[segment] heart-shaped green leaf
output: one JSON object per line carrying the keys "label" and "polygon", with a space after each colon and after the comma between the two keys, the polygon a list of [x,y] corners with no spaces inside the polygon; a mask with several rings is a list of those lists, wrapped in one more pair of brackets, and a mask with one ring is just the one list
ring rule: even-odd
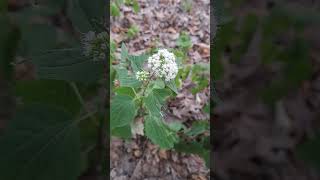
{"label": "heart-shaped green leaf", "polygon": [[152,116],[161,117],[162,113],[161,114],[161,109],[167,97],[171,95],[171,94],[170,90],[166,89],[153,89],[144,100],[145,105],[149,112]]}
{"label": "heart-shaped green leaf", "polygon": [[136,94],[133,88],[129,87],[120,87],[116,89],[115,90],[116,94],[121,95],[125,95],[129,96],[133,98],[137,95]]}
{"label": "heart-shaped green leaf", "polygon": [[117,127],[121,127],[123,126],[130,125],[134,118],[136,114],[136,106],[134,102],[132,97],[125,95],[117,95],[115,96],[114,96],[111,103],[111,107],[110,116],[111,118],[110,123],[111,129],[113,129]]}
{"label": "heart-shaped green leaf", "polygon": [[35,103],[41,103],[51,105],[55,105],[55,106],[64,108],[67,111],[73,114],[78,113],[80,109],[81,105],[75,93],[72,88],[68,83],[64,81],[48,80],[33,80],[29,81],[17,81],[16,84],[15,89],[17,97],[21,99],[22,103],[26,104]]}
{"label": "heart-shaped green leaf", "polygon": [[159,117],[151,116],[150,115],[146,117],[145,122],[145,132],[147,137],[151,139],[151,140],[154,144],[158,144],[161,148],[166,149],[174,148],[173,147],[176,142],[178,142],[178,138],[174,131],[172,131],[161,119],[157,118]]}
{"label": "heart-shaped green leaf", "polygon": [[25,107],[18,111],[15,117],[11,120],[9,125],[4,134],[0,140],[0,153],[2,154],[0,157],[0,179],[13,180],[23,179],[26,180],[54,180],[61,179],[76,180],[80,173],[80,144],[78,128],[71,120],[71,116],[63,111],[47,106],[41,104]]}
{"label": "heart-shaped green leaf", "polygon": [[133,75],[129,75],[128,72],[128,70],[124,68],[116,68],[117,73],[119,81],[120,81],[120,86],[124,86],[129,87],[136,88],[140,87],[141,83],[141,82],[136,79]]}
{"label": "heart-shaped green leaf", "polygon": [[134,73],[135,73],[142,70],[143,69],[143,65],[145,61],[147,58],[147,56],[146,55],[142,55],[136,56],[129,55],[128,58],[131,64],[132,69]]}
{"label": "heart-shaped green leaf", "polygon": [[36,68],[36,73],[40,79],[47,79],[62,80],[74,82],[90,83],[94,83],[103,78],[103,65],[102,61],[94,61],[89,58],[82,55],[80,47],[76,48],[77,47],[69,49],[63,49],[51,50],[47,53],[43,53],[32,57],[32,61]]}

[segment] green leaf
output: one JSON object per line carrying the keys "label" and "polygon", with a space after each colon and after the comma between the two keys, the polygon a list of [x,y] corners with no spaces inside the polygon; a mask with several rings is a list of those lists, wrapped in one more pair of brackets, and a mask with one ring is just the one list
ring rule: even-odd
{"label": "green leaf", "polygon": [[175,80],[170,80],[172,81],[167,81],[165,82],[166,86],[170,88],[175,94],[178,94],[178,90],[176,86]]}
{"label": "green leaf", "polygon": [[197,86],[191,89],[191,91],[194,95],[195,94],[203,90],[207,87],[209,86],[209,75],[210,77],[208,66],[199,65],[195,65],[192,69],[192,74],[191,78],[192,82],[196,83]]}
{"label": "green leaf", "polygon": [[231,22],[222,26],[218,28],[217,33],[214,39],[214,44],[213,48],[210,49],[212,56],[213,61],[210,61],[211,69],[211,73],[215,79],[216,80],[220,79],[223,77],[224,69],[222,61],[223,63],[223,54],[225,53],[225,49],[229,46],[230,42],[234,41],[235,38],[237,33],[236,32],[236,25],[235,21],[231,21]]}
{"label": "green leaf", "polygon": [[176,150],[180,152],[190,153],[195,154],[202,154],[204,150],[201,143],[195,141],[193,142],[189,142],[191,143],[182,141],[178,143],[175,146],[175,150]]}
{"label": "green leaf", "polygon": [[126,126],[119,127],[112,129],[112,136],[114,136],[119,137],[125,139],[130,139],[132,136],[131,131],[131,127],[130,125],[126,125]]}
{"label": "green leaf", "polygon": [[304,39],[296,38],[288,50],[287,56],[285,57],[286,65],[284,71],[287,81],[291,83],[294,87],[296,87],[300,86],[302,82],[311,78],[312,74],[312,64],[310,60],[310,49],[308,44]]}
{"label": "green leaf", "polygon": [[[12,19],[17,22],[17,26],[21,29],[22,38],[21,47],[25,52],[23,53],[30,55],[41,53],[47,50],[56,48],[62,44],[66,44],[69,45],[75,42],[75,38],[71,34],[64,31],[60,31],[58,32],[56,27],[52,24],[44,22],[50,21],[50,19],[53,15],[47,12],[47,9],[40,6],[33,7],[28,7],[23,9],[17,13],[15,12],[11,14]],[[40,19],[36,22],[35,19]],[[43,37],[46,37],[45,42]]]}
{"label": "green leaf", "polygon": [[137,88],[141,86],[141,82],[137,80],[134,76],[128,74],[128,70],[124,68],[116,68],[117,74],[120,82],[120,86],[124,86],[128,87]]}
{"label": "green leaf", "polygon": [[175,144],[174,148],[176,151],[191,154],[196,154],[203,158],[205,160],[207,168],[208,167],[210,167],[210,162],[209,164],[210,158],[210,150],[205,148],[202,143],[196,142],[189,142],[191,143],[180,141],[182,142],[178,142],[180,143]]}
{"label": "green leaf", "polygon": [[117,6],[121,6],[124,2],[124,0],[116,0],[115,2]]}
{"label": "green leaf", "polygon": [[128,38],[132,38],[136,36],[137,35],[139,31],[139,27],[138,26],[134,24],[135,25],[133,25],[128,29],[127,34]]}
{"label": "green leaf", "polygon": [[201,74],[205,74],[209,75],[210,65],[206,63],[199,63],[201,64],[197,64],[192,67],[192,80],[198,79],[195,77],[200,74],[203,75]]}
{"label": "green leaf", "polygon": [[298,146],[296,150],[298,157],[299,157],[310,164],[316,166],[314,167],[320,168],[320,153],[319,155],[320,147],[320,137],[318,133],[317,136],[309,140]]}
{"label": "green leaf", "polygon": [[299,39],[295,39],[290,45],[287,50],[283,53],[281,57],[279,57],[283,62],[283,77],[276,79],[270,83],[269,87],[261,90],[261,95],[265,102],[269,104],[274,104],[278,100],[287,95],[290,90],[299,88],[304,81],[310,79],[312,76],[312,64],[310,60],[309,53],[310,49],[307,44],[305,40]]}
{"label": "green leaf", "polygon": [[50,105],[54,105],[62,108],[69,112],[74,114],[79,112],[81,105],[76,95],[71,87],[68,83],[63,81],[47,80],[33,80],[29,81],[17,81],[16,83],[15,90],[17,97],[21,99],[24,104],[41,103]]}
{"label": "green leaf", "polygon": [[188,76],[191,70],[191,66],[186,66],[186,67],[179,69],[178,74],[177,76],[179,77],[175,79],[177,79],[182,78],[180,79],[184,81],[185,79],[186,81],[186,79]]}
{"label": "green leaf", "polygon": [[189,129],[186,133],[186,135],[191,136],[196,136],[201,134],[207,131],[209,131],[209,125],[208,121],[196,121],[192,123],[192,125],[191,129]]}
{"label": "green leaf", "polygon": [[80,174],[80,148],[79,131],[76,125],[71,120],[71,116],[63,111],[47,106],[40,104],[21,108],[10,122],[10,123],[4,134],[0,140],[1,151],[0,162],[0,179],[13,180],[13,179],[36,180],[54,180],[61,179],[76,180]]}
{"label": "green leaf", "polygon": [[90,167],[91,167],[92,163],[96,158],[96,153],[95,149],[97,142],[98,137],[99,139],[99,135],[97,132],[97,124],[98,118],[97,121],[92,121],[92,118],[88,117],[88,118],[80,122],[78,126],[79,126],[80,131],[81,147],[81,173],[83,173],[87,172]]}
{"label": "green leaf", "polygon": [[209,86],[209,76],[210,78],[209,69],[209,64],[196,64],[198,65],[194,65],[192,69],[192,74],[191,78],[193,82],[197,84],[198,85],[191,90],[193,94],[195,94],[201,91],[207,87]]}
{"label": "green leaf", "polygon": [[[209,103],[205,105],[203,109],[204,112],[208,114],[210,114],[210,103]],[[213,96],[216,94],[212,94]]]}
{"label": "green leaf", "polygon": [[181,122],[175,121],[176,122],[168,123],[168,127],[172,130],[176,132],[180,131],[182,129],[186,128]]}
{"label": "green leaf", "polygon": [[125,5],[130,6],[132,2],[132,0],[125,0]]}
{"label": "green leaf", "polygon": [[100,62],[92,62],[88,61],[83,63],[70,66],[69,65],[65,65],[58,67],[38,67],[37,72],[38,76],[42,79],[51,79],[60,80],[71,81],[86,83],[95,83],[99,80],[103,78],[103,70],[102,63]]}
{"label": "green leaf", "polygon": [[210,150],[208,150],[204,151],[201,155],[201,156],[205,161],[206,166],[209,167],[210,167]]}
{"label": "green leaf", "polygon": [[75,48],[70,50],[66,49],[60,49],[52,50],[48,53],[44,53],[37,55],[33,56],[31,60],[34,65],[35,65],[37,74],[40,79],[45,79],[62,80],[74,82],[89,83],[95,83],[99,80],[103,78],[103,66],[102,61],[92,61],[91,59],[81,55],[81,48]]}
{"label": "green leaf", "polygon": [[159,145],[161,149],[162,148],[165,149],[169,149],[173,148],[174,144],[174,143],[178,142],[178,138],[176,134],[171,130],[170,130],[164,122],[160,119],[154,116],[147,116],[145,120],[145,132],[147,137],[150,138],[153,143]]}
{"label": "green leaf", "polygon": [[133,88],[129,87],[118,87],[114,92],[119,95],[125,95],[129,96],[133,98],[135,98],[136,94]]}
{"label": "green leaf", "polygon": [[89,117],[78,124],[78,126],[80,130],[81,148],[82,151],[88,151],[88,148],[96,145],[98,136],[99,135],[97,132],[97,121],[99,121],[98,117],[96,116],[93,118],[98,120],[93,122],[91,117]]}
{"label": "green leaf", "polygon": [[116,59],[115,54],[116,48],[117,50],[117,45],[115,41],[111,39],[110,40],[110,65],[112,65],[112,61],[113,63]]}
{"label": "green leaf", "polygon": [[[17,26],[21,29],[22,35],[22,46],[31,54],[40,53],[46,50],[56,48],[58,47],[58,36],[64,35],[64,39],[69,39],[62,43],[69,44],[69,40],[73,38],[69,33],[62,31],[58,32],[56,27],[52,23],[47,23],[51,17],[57,15],[49,12],[47,6],[42,6],[42,0],[39,5],[35,6],[30,6],[22,9],[19,13],[15,12],[11,13],[12,19],[17,22]],[[63,40],[59,39],[61,44]],[[46,37],[45,42],[43,37]],[[59,2],[59,0],[53,2]]]}
{"label": "green leaf", "polygon": [[116,16],[120,16],[120,11],[118,7],[115,3],[112,3],[110,6],[110,7],[111,16],[118,17]]}
{"label": "green leaf", "polygon": [[174,49],[172,50],[176,57],[176,62],[178,66],[179,67],[184,65],[188,59],[188,54],[183,51],[179,49]]}
{"label": "green leaf", "polygon": [[139,4],[137,0],[133,0],[133,2],[132,6],[135,13],[138,13],[140,9],[140,8]]}
{"label": "green leaf", "polygon": [[113,66],[110,66],[110,80],[109,85],[113,91],[114,86],[114,82],[116,77],[116,71]]}
{"label": "green leaf", "polygon": [[164,104],[165,101],[167,97],[171,95],[171,94],[170,90],[164,89],[153,89],[144,100],[145,105],[147,109],[152,116],[161,117],[162,113],[161,112],[161,108]]}
{"label": "green leaf", "polygon": [[82,8],[79,2],[79,0],[70,0],[68,6],[67,12],[67,16],[71,19],[72,23],[79,32],[85,33],[93,29],[92,25],[90,23],[89,19],[88,19],[86,14]]}
{"label": "green leaf", "polygon": [[117,43],[112,39],[110,39],[110,52],[112,53],[116,52],[117,47]]}
{"label": "green leaf", "polygon": [[182,49],[185,51],[189,50],[192,46],[192,42],[190,37],[186,32],[182,32],[177,40],[177,45]]}
{"label": "green leaf", "polygon": [[[22,40],[27,49],[30,55],[31,54],[38,54],[43,52],[49,49],[53,49],[56,48],[58,43],[57,38],[57,32],[55,28],[53,26],[45,24],[26,24],[22,26],[21,25],[22,36]],[[43,37],[47,37],[44,41]]]}
{"label": "green leaf", "polygon": [[257,29],[257,24],[259,24],[259,20],[257,16],[253,14],[250,14],[245,17],[243,24],[239,33],[237,34],[240,34],[236,37],[239,38],[239,43],[237,43],[237,47],[231,54],[231,61],[234,63],[236,63],[240,61],[240,60],[244,55],[247,51],[251,42]]}
{"label": "green leaf", "polygon": [[117,127],[120,127],[128,125],[133,121],[136,114],[137,109],[132,97],[125,95],[118,95],[114,96],[111,102],[111,107],[110,114],[111,120],[110,125],[111,123],[111,129],[113,129]]}
{"label": "green leaf", "polygon": [[201,91],[207,87],[208,87],[209,83],[209,79],[208,81],[207,77],[201,76],[203,77],[198,77],[199,79],[197,81],[197,85],[198,83],[197,87],[192,88],[191,91],[194,95],[195,94]]}
{"label": "green leaf", "polygon": [[162,79],[158,79],[154,81],[153,84],[153,88],[156,89],[161,89],[165,88],[165,84],[163,80]]}
{"label": "green leaf", "polygon": [[135,73],[142,70],[143,69],[143,65],[145,61],[147,58],[147,56],[146,55],[142,55],[136,56],[129,55],[128,58],[131,64],[132,69],[134,73]]}
{"label": "green leaf", "polygon": [[184,0],[180,3],[182,3],[183,10],[187,12],[190,12],[193,6],[193,4],[192,0]]}
{"label": "green leaf", "polygon": [[[106,1],[102,0],[89,1],[87,0],[79,0],[79,4],[86,16],[88,20],[89,20],[92,24],[93,20],[97,20],[98,22],[102,22],[103,24],[103,21],[105,13],[105,9],[107,4]],[[109,18],[108,16],[107,18]]]}
{"label": "green leaf", "polygon": [[128,57],[128,50],[124,43],[122,43],[121,48],[121,62],[124,63],[125,63]]}

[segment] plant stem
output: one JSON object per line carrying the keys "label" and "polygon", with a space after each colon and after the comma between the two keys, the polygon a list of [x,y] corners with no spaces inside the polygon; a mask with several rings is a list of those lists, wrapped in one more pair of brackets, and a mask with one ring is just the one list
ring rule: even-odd
{"label": "plant stem", "polygon": [[150,77],[150,79],[148,79],[147,83],[144,90],[143,91],[142,96],[146,95],[145,94],[145,92],[150,82],[154,75],[154,72]]}
{"label": "plant stem", "polygon": [[[146,84],[145,87],[146,88],[144,88],[142,93],[142,97],[146,96],[145,95],[146,90],[150,82],[153,77],[154,73],[150,76],[150,80],[149,78]],[[141,112],[143,109],[143,101],[141,100],[140,106],[138,112]]]}
{"label": "plant stem", "polygon": [[[135,176],[135,175],[138,168],[138,166],[140,166],[143,159],[144,159],[146,150],[148,148],[146,148],[148,143],[148,139],[142,136],[142,145],[143,143],[142,150],[142,156],[137,164],[135,169],[134,170],[133,174],[130,179],[131,180],[136,177]],[[148,86],[154,75],[154,73],[152,73],[152,74],[146,83],[142,92],[142,97],[146,96],[145,95],[146,90],[148,87]],[[138,112],[141,112],[137,115],[139,116],[143,116],[142,109],[143,111],[143,101],[141,100],[140,106],[138,110]]]}
{"label": "plant stem", "polygon": [[[77,86],[74,82],[70,82],[70,85],[73,89],[82,107],[84,108],[85,112],[89,114],[90,112],[89,108],[88,110],[85,104],[84,100],[80,92],[79,91],[78,87]],[[91,117],[90,115],[90,119],[94,122],[95,122],[94,113]]]}

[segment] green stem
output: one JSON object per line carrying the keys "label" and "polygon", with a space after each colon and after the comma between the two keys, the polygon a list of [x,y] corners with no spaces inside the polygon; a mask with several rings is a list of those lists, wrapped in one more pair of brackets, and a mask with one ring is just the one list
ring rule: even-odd
{"label": "green stem", "polygon": [[[84,100],[76,84],[77,83],[71,82],[70,81],[70,85],[73,89],[81,105],[84,109],[86,113],[90,114],[90,110],[86,108]],[[96,119],[94,117],[94,113],[91,117],[90,115],[90,119],[94,122],[96,122]]]}
{"label": "green stem", "polygon": [[148,80],[144,90],[142,94],[143,97],[145,94],[145,92],[149,84],[155,73],[154,71],[152,74],[153,75],[151,75],[149,80]]}
{"label": "green stem", "polygon": [[[143,90],[142,94],[142,98],[145,96],[145,93],[148,86],[150,82],[154,75],[154,73],[150,76],[150,80],[149,78]],[[138,112],[141,112],[143,109],[143,102],[142,99],[138,110]],[[139,114],[140,115],[143,113]]]}
{"label": "green stem", "polygon": [[73,82],[71,82],[70,85],[73,89],[75,93],[76,94],[79,101],[82,106],[85,107],[85,104],[83,99],[78,88],[77,89],[77,85]]}

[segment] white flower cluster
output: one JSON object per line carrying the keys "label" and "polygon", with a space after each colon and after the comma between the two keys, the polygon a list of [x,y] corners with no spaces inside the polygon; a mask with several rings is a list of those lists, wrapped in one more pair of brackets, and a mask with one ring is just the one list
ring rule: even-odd
{"label": "white flower cluster", "polygon": [[155,54],[148,58],[148,66],[155,75],[155,76],[166,79],[165,80],[165,81],[169,81],[175,78],[178,72],[178,67],[175,60],[175,55],[167,50],[168,49],[161,49]]}
{"label": "white flower cluster", "polygon": [[96,35],[95,32],[91,31],[89,31],[89,32],[85,34],[81,41],[82,41],[83,49],[84,52],[83,53],[85,56],[90,57],[95,61],[104,60],[107,48],[108,36],[107,32],[102,32]]}
{"label": "white flower cluster", "polygon": [[146,81],[149,77],[149,72],[145,71],[138,71],[136,74],[136,78],[140,81]]}

